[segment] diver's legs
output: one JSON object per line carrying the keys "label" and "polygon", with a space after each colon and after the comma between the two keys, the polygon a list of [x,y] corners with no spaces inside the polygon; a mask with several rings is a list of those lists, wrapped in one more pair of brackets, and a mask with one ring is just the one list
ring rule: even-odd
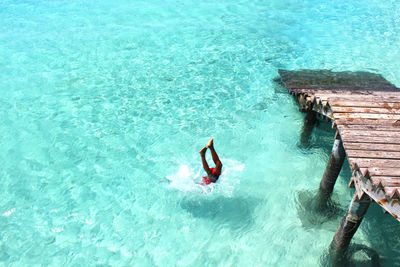
{"label": "diver's legs", "polygon": [[200,153],[202,160],[203,167],[207,174],[208,175],[210,175],[212,173],[206,160],[205,156],[207,148],[208,147],[204,147],[204,148],[200,150]]}
{"label": "diver's legs", "polygon": [[219,158],[214,148],[213,143],[213,138],[211,138],[209,142],[206,147],[206,148],[210,148],[211,154],[212,154],[212,158],[216,166],[215,169],[217,173],[221,173],[222,167],[222,163]]}

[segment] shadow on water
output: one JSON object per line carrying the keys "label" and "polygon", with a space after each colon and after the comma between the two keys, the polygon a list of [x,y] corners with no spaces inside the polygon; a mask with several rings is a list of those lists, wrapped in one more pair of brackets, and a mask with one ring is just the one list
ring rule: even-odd
{"label": "shadow on water", "polygon": [[320,261],[320,265],[325,267],[377,267],[384,266],[383,261],[380,257],[378,253],[373,249],[361,244],[350,244],[346,252],[342,255],[338,255],[332,252],[328,249],[326,251],[321,257]]}
{"label": "shadow on water", "polygon": [[259,102],[253,105],[253,109],[257,111],[264,111],[264,112],[268,111],[268,110],[272,103],[274,103],[277,99],[276,95],[271,95],[273,96],[265,97]]}
{"label": "shadow on water", "polygon": [[257,103],[253,105],[253,109],[257,111],[264,111],[264,112],[268,111],[269,107],[277,101],[278,101],[283,97],[281,96],[287,97],[288,93],[286,89],[279,76],[272,80],[273,81],[272,85],[274,94],[265,97]]}
{"label": "shadow on water", "polygon": [[316,228],[320,228],[323,224],[325,229],[327,227],[331,230],[335,231],[337,227],[337,219],[345,213],[345,209],[341,207],[338,203],[330,198],[328,200],[321,203],[317,196],[319,190],[306,190],[297,192],[296,200],[296,204],[297,212],[298,216],[302,223],[302,226],[307,229]]}
{"label": "shadow on water", "polygon": [[372,203],[369,208],[367,213],[363,221],[360,226],[361,230],[366,232],[366,237],[369,243],[369,246],[377,250],[380,256],[384,258],[385,262],[384,266],[400,266],[400,243],[398,238],[400,230],[400,225],[398,221],[389,214],[384,214],[381,207],[377,203]]}
{"label": "shadow on water", "polygon": [[[333,131],[331,122],[327,122],[327,121],[317,116],[316,122],[307,123],[309,122],[303,123],[301,130],[300,128],[299,136],[299,140],[297,146],[301,152],[305,153],[309,153],[309,150],[316,149],[321,149],[325,151],[329,155],[333,144],[335,133],[334,129]],[[307,121],[307,115],[305,112],[303,120]]]}
{"label": "shadow on water", "polygon": [[207,219],[211,219],[219,225],[225,225],[234,230],[240,230],[251,226],[254,223],[253,214],[255,208],[259,202],[255,199],[249,198],[234,198],[218,197],[211,199],[188,199],[184,200],[180,203],[181,207],[191,213],[194,217]]}
{"label": "shadow on water", "polygon": [[345,254],[336,253],[332,250],[327,250],[321,257],[320,262],[321,266],[330,266],[334,267],[339,266],[361,267],[392,266],[400,266],[400,244],[398,241],[398,233],[400,230],[400,226],[396,220],[389,215],[383,214],[382,209],[378,204],[371,204],[367,213],[357,232],[364,232],[365,237],[368,241],[368,246],[361,244],[351,243]]}
{"label": "shadow on water", "polygon": [[278,76],[273,79],[273,83],[272,83],[274,91],[277,94],[288,94],[288,92],[280,76]]}

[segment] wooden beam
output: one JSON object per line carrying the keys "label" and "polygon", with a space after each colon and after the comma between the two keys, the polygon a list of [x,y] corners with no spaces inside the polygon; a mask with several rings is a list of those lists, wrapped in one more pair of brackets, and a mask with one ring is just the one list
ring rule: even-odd
{"label": "wooden beam", "polygon": [[400,114],[385,114],[365,113],[334,113],[333,115],[334,119],[343,119],[341,118],[350,119],[370,119],[389,120],[400,120]]}
{"label": "wooden beam", "polygon": [[356,95],[340,94],[342,93],[336,94],[325,94],[322,92],[314,95],[322,100],[333,101],[357,101],[380,102],[399,103],[400,101],[400,95],[398,96],[387,96],[381,95],[383,96],[365,95]]}
{"label": "wooden beam", "polygon": [[400,138],[386,137],[379,137],[363,136],[359,136],[342,134],[342,139],[345,143],[349,142],[354,143],[367,143],[386,144],[400,144]]}
{"label": "wooden beam", "polygon": [[306,88],[302,89],[296,89],[303,93],[319,95],[332,96],[361,96],[382,97],[399,97],[400,99],[400,90],[399,92],[395,91],[385,91],[363,90],[343,90],[339,89],[335,90],[323,90],[311,88]]}
{"label": "wooden beam", "polygon": [[389,114],[400,114],[400,108],[383,108],[363,107],[349,107],[337,106],[333,105],[331,108],[334,113],[362,113]]}
{"label": "wooden beam", "polygon": [[361,143],[355,143],[348,142],[344,143],[345,150],[357,150],[376,151],[390,151],[399,152],[400,150],[400,145],[396,144],[381,144],[369,143],[365,143],[359,142]]}
{"label": "wooden beam", "polygon": [[370,169],[370,167],[380,167],[395,168],[399,168],[399,172],[400,170],[400,160],[393,159],[383,159],[359,158],[351,157],[349,156],[348,158],[350,162],[355,162],[361,168],[366,168]]}
{"label": "wooden beam", "polygon": [[348,118],[342,117],[344,118],[336,118],[335,121],[338,125],[346,125],[350,124],[355,125],[378,125],[387,126],[400,127],[400,120],[395,119],[389,120],[379,120],[379,118],[373,118],[369,119],[361,118]]}
{"label": "wooden beam", "polygon": [[354,130],[371,131],[369,130],[378,131],[385,131],[396,132],[400,132],[400,127],[395,126],[391,125],[381,125],[377,124],[371,125],[349,124],[345,124],[343,125],[339,125],[338,128],[340,131],[349,130]]}
{"label": "wooden beam", "polygon": [[368,170],[371,176],[393,176],[395,177],[400,176],[400,169],[398,168],[379,167],[378,167],[369,167]]}
{"label": "wooden beam", "polygon": [[343,130],[339,132],[343,135],[354,136],[367,136],[386,137],[400,137],[400,132],[396,131],[380,131],[370,130],[364,129],[366,130],[356,129],[353,129],[349,130]]}
{"label": "wooden beam", "polygon": [[391,108],[400,109],[400,103],[398,102],[392,103],[394,102],[382,102],[356,101],[355,101],[335,100],[330,100],[329,102],[331,106],[350,107],[361,107],[380,108]]}
{"label": "wooden beam", "polygon": [[393,152],[391,151],[374,151],[356,150],[349,150],[351,149],[346,150],[347,157],[358,158],[362,158],[381,159],[400,159],[400,151]]}
{"label": "wooden beam", "polygon": [[371,101],[360,101],[340,100],[329,100],[330,105],[334,106],[347,107],[360,107],[379,108],[395,108],[399,109],[400,107],[400,103],[396,102],[387,102],[381,101],[383,102]]}

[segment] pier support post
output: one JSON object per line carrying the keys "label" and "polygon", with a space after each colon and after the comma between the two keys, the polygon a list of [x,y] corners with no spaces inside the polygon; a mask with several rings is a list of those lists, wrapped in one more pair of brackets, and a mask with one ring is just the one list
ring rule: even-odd
{"label": "pier support post", "polygon": [[371,199],[365,194],[359,199],[356,192],[345,215],[344,215],[331,243],[330,247],[330,251],[331,255],[334,262],[338,263],[342,260],[344,260],[344,256],[353,236],[357,230],[363,218],[366,213],[371,202]]}
{"label": "pier support post", "polygon": [[308,110],[304,120],[303,126],[300,138],[300,145],[303,146],[308,146],[310,142],[312,131],[313,128],[317,120],[316,113],[315,111],[310,110],[309,112]]}
{"label": "pier support post", "polygon": [[345,152],[342,141],[338,132],[337,131],[335,139],[329,159],[324,173],[320,183],[319,190],[319,194],[322,199],[322,201],[328,199],[331,194],[333,190],[335,183],[340,172],[346,155]]}

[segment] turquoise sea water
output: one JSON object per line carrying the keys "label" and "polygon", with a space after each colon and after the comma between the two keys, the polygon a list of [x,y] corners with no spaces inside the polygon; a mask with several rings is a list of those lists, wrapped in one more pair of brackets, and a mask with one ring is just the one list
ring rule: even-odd
{"label": "turquoise sea water", "polygon": [[[351,174],[346,164],[336,185],[333,197],[337,211],[328,218],[309,212],[308,200],[315,194],[331,148],[334,132],[328,123],[322,122],[315,128],[310,148],[299,148],[298,143],[303,117],[293,99],[272,82],[279,68],[291,69],[310,68],[340,70],[361,70],[379,73],[395,85],[400,86],[400,3],[396,1],[299,1],[289,0],[257,1],[157,1],[57,1],[0,0],[0,265],[7,266],[220,266],[324,266],[328,246],[354,192],[346,187]],[[399,223],[373,204],[352,242],[372,249],[380,255],[382,266],[400,266]],[[203,173],[198,152],[211,136],[215,137],[215,147],[225,165],[219,183],[206,188],[196,185]],[[352,257],[356,266],[366,266],[364,253]]]}

